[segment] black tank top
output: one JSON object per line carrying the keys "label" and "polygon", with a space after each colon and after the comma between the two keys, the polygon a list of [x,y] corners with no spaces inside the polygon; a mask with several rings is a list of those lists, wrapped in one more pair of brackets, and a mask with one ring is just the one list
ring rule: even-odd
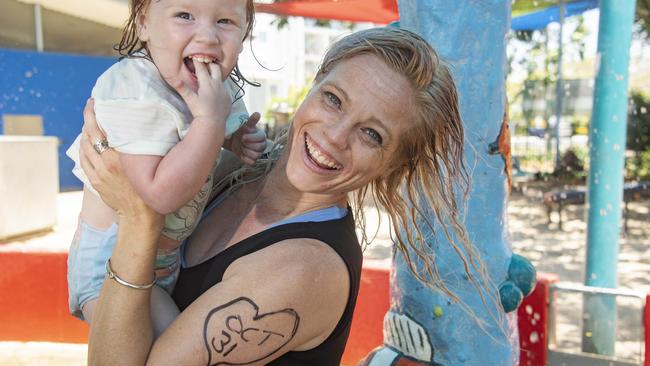
{"label": "black tank top", "polygon": [[304,351],[290,351],[267,365],[320,365],[324,366],[339,365],[349,333],[354,309],[359,288],[362,263],[362,253],[355,232],[352,214],[349,209],[347,214],[344,218],[319,222],[303,222],[286,224],[270,228],[243,240],[227,248],[215,256],[193,267],[182,268],[172,296],[178,307],[182,311],[207,290],[216,284],[222,281],[223,274],[232,262],[241,257],[252,253],[284,240],[298,238],[309,238],[321,241],[333,248],[344,261],[348,270],[350,286],[349,297],[343,313],[336,327],[324,342],[312,349]]}

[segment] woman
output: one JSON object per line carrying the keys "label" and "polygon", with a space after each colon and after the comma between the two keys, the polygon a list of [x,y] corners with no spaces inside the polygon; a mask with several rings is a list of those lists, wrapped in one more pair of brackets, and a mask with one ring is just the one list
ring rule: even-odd
{"label": "woman", "polygon": [[[90,109],[86,107],[82,161],[85,172],[106,203],[118,212],[120,226],[117,244],[110,259],[91,330],[89,350],[90,364],[149,365],[275,364],[280,365],[338,365],[348,335],[360,277],[361,253],[354,231],[355,222],[347,200],[352,193],[357,225],[363,227],[362,203],[367,194],[390,215],[399,251],[412,248],[417,255],[425,256],[424,241],[416,225],[414,234],[398,230],[410,221],[431,225],[419,212],[418,205],[427,204],[433,206],[438,220],[452,223],[459,253],[467,253],[466,264],[483,274],[457,215],[456,188],[466,189],[467,177],[462,161],[463,129],[458,110],[456,90],[449,72],[425,40],[410,32],[391,28],[378,28],[355,33],[336,43],[327,54],[308,95],[297,110],[288,134],[279,140],[272,155],[273,167],[260,172],[245,167],[220,181],[231,182],[212,203],[209,211],[185,246],[184,265],[173,296],[182,313],[159,338],[154,340],[149,313],[150,289],[161,218],[143,203],[123,176],[114,151],[94,152],[92,142],[102,138]],[[446,291],[438,279],[434,261],[429,260],[415,273],[427,283]]]}

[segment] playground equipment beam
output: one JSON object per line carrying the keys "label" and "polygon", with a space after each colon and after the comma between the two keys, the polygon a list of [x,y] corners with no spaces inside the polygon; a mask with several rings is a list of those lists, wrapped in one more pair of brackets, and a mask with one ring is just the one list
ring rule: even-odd
{"label": "playground equipment beam", "polygon": [[[612,288],[617,287],[617,269],[623,187],[624,157],[626,138],[629,51],[630,47],[635,6],[635,0],[601,0],[598,43],[597,70],[594,95],[592,124],[590,130],[590,164],[588,184],[588,213],[587,254],[585,277],[585,285]],[[584,310],[583,351],[613,356],[616,330],[616,303],[612,296],[585,296]]]}
{"label": "playground equipment beam", "polygon": [[[472,176],[472,189],[467,207],[463,213],[469,236],[476,246],[495,287],[483,288],[486,301],[471,283],[465,273],[463,264],[447,239],[439,232],[425,232],[423,236],[436,262],[441,277],[449,289],[461,299],[462,304],[441,292],[433,290],[413,277],[403,255],[398,252],[394,255],[391,282],[391,308],[384,320],[384,347],[377,351],[367,366],[405,365],[515,365],[519,355],[515,325],[515,312],[505,313],[499,301],[498,286],[507,279],[512,256],[506,228],[506,178],[504,162],[507,158],[495,152],[490,153],[490,145],[499,140],[503,125],[505,107],[506,35],[509,29],[511,0],[502,0],[486,2],[471,0],[399,0],[400,27],[416,32],[426,39],[451,66],[454,79],[458,87],[461,112],[465,125],[466,137],[466,160]],[[515,300],[521,300],[521,293],[511,282],[507,287],[513,290]],[[420,268],[421,262],[416,262],[415,266]],[[505,295],[503,300],[513,300]]]}
{"label": "playground equipment beam", "polygon": [[562,67],[563,63],[563,34],[565,15],[565,7],[564,0],[559,0],[559,26],[560,24],[558,39],[558,52],[557,71],[556,94],[556,109],[555,132],[554,130],[555,138],[555,166],[556,172],[561,167],[561,127],[564,92]]}
{"label": "playground equipment beam", "polygon": [[44,49],[43,32],[42,9],[40,4],[37,3],[33,5],[34,9],[35,40],[36,48],[37,52],[43,52]]}

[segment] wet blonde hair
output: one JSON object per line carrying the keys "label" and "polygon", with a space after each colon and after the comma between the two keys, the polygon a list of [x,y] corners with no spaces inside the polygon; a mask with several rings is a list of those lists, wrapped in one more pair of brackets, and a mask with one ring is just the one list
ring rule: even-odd
{"label": "wet blonde hair", "polygon": [[[469,190],[470,178],[464,163],[464,128],[459,109],[457,90],[449,69],[429,44],[415,33],[401,29],[388,27],[370,29],[354,33],[337,42],[327,53],[315,79],[320,80],[340,62],[362,54],[374,55],[410,82],[414,97],[413,109],[410,113],[410,127],[399,137],[399,145],[391,159],[388,171],[352,194],[352,203],[357,221],[362,233],[362,244],[367,242],[363,204],[369,197],[377,207],[386,211],[390,219],[396,248],[404,257],[412,274],[423,283],[439,290],[458,302],[459,298],[449,290],[441,279],[435,256],[427,242],[435,239],[426,237],[425,230],[434,233],[441,231],[461,260],[470,279],[478,289],[491,282],[475,248],[470,241],[459,214]],[[436,222],[428,218],[432,212]]]}
{"label": "wet blonde hair", "polygon": [[[402,29],[386,27],[370,29],[353,33],[336,42],[327,52],[315,78],[316,82],[323,79],[338,64],[356,56],[369,54],[377,57],[410,82],[414,97],[413,109],[410,113],[410,127],[399,137],[399,144],[391,159],[389,170],[375,179],[366,186],[349,194],[357,226],[361,229],[363,246],[369,243],[365,228],[364,203],[368,198],[389,215],[396,248],[404,257],[412,274],[427,286],[439,290],[458,303],[476,319],[481,320],[443,282],[433,253],[427,241],[436,240],[425,235],[425,230],[434,234],[440,231],[463,263],[466,274],[486,305],[485,293],[492,303],[497,303],[496,289],[479,256],[478,252],[469,240],[459,212],[464,206],[471,182],[464,161],[464,129],[459,110],[457,90],[449,69],[425,40],[416,34]],[[230,185],[234,182],[246,183],[270,170],[269,162],[277,160],[289,137],[286,132],[276,140],[275,149],[266,162],[259,162],[256,167],[243,169],[231,176]],[[429,219],[430,213],[422,207],[432,210],[435,220]]]}

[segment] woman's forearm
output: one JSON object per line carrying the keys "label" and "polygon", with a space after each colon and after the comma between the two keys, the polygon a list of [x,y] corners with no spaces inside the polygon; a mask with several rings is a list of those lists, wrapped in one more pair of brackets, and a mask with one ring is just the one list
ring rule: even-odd
{"label": "woman's forearm", "polygon": [[[141,290],[127,287],[105,276],[92,323],[89,344],[89,365],[145,365],[154,339],[150,313],[150,303],[151,289]],[[120,218],[117,242],[111,258],[111,270],[121,278],[133,284],[142,285],[150,283],[153,278],[156,244],[160,231],[160,220],[143,215]]]}

